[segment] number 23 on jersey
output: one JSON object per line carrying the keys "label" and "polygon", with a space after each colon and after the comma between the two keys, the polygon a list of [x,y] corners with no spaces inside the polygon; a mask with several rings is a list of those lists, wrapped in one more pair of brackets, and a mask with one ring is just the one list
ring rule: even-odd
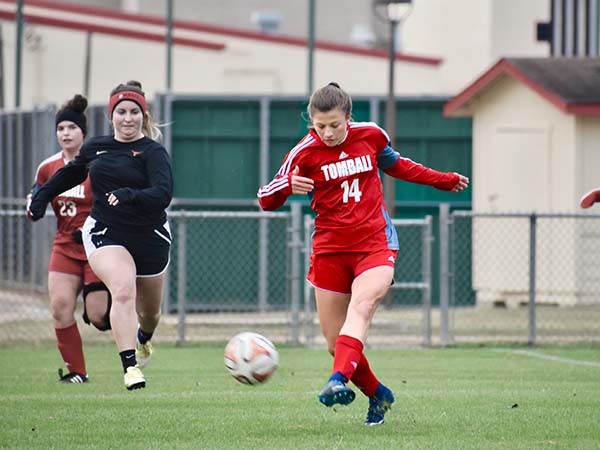
{"label": "number 23 on jersey", "polygon": [[60,200],[59,199],[58,204],[60,206],[59,210],[59,214],[62,216],[74,217],[77,213],[77,207],[75,202],[70,200]]}

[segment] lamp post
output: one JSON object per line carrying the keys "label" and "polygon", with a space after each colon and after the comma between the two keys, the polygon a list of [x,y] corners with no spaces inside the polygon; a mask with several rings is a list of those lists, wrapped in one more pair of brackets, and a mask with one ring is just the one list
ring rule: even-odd
{"label": "lamp post", "polygon": [[[389,69],[388,90],[386,104],[386,113],[385,126],[390,138],[390,143],[393,148],[395,144],[396,124],[396,109],[394,81],[395,75],[396,37],[398,27],[401,22],[410,12],[412,8],[412,0],[374,0],[372,5],[376,17],[383,21],[389,22],[390,28],[389,51]],[[395,192],[396,182],[394,178],[387,176],[383,178],[383,184],[384,200],[387,206],[390,217],[394,217],[395,213]]]}

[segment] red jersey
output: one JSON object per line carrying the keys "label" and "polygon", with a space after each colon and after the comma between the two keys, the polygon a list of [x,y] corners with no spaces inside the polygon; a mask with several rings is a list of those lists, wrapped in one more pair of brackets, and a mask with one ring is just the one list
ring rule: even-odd
{"label": "red jersey", "polygon": [[[83,245],[75,243],[72,234],[75,230],[81,228],[89,214],[91,209],[93,197],[89,178],[86,178],[84,182],[60,194],[51,201],[52,208],[57,219],[57,230],[53,244],[54,248],[60,245],[60,251],[68,256],[78,259],[87,260]],[[41,162],[37,170],[36,177],[36,184],[41,186],[57,171],[65,166],[66,162],[61,151]]]}
{"label": "red jersey", "polygon": [[372,122],[349,122],[346,136],[340,144],[330,147],[323,143],[316,132],[312,130],[287,154],[281,167],[274,179],[258,190],[258,199],[262,209],[271,210],[281,207],[292,192],[291,173],[297,165],[299,169],[298,175],[314,180],[314,188],[310,195],[311,207],[316,214],[313,238],[313,253],[358,252],[369,252],[386,248],[398,250],[398,239],[384,203],[382,185],[379,173],[380,168],[394,177],[451,191],[458,181],[458,175],[438,172],[402,157],[389,146],[389,137],[385,131]]}

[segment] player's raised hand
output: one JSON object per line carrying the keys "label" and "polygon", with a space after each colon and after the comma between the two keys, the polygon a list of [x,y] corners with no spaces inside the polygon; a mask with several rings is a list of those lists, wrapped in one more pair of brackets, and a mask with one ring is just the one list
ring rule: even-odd
{"label": "player's raised hand", "polygon": [[468,187],[469,183],[469,178],[465,176],[458,173],[454,172],[459,178],[459,180],[455,186],[451,191],[452,192],[458,192]]}
{"label": "player's raised hand", "polygon": [[292,189],[292,194],[306,194],[312,191],[314,187],[314,182],[312,179],[298,175],[299,173],[299,168],[297,165],[290,174],[290,182]]}

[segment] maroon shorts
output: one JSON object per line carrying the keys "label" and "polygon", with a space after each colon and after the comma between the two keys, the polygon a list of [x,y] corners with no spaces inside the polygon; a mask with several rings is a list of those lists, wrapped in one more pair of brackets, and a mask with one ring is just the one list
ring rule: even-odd
{"label": "maroon shorts", "polygon": [[83,284],[95,283],[100,281],[91,268],[87,260],[83,260],[72,257],[53,249],[50,259],[49,266],[49,271],[54,272],[66,273],[78,276],[82,279]]}
{"label": "maroon shorts", "polygon": [[357,277],[362,273],[369,269],[382,266],[388,266],[393,268],[398,251],[390,249],[385,249],[372,252],[334,253],[311,255],[311,261],[307,279],[312,285],[318,288],[345,294],[350,294],[353,281]]}

